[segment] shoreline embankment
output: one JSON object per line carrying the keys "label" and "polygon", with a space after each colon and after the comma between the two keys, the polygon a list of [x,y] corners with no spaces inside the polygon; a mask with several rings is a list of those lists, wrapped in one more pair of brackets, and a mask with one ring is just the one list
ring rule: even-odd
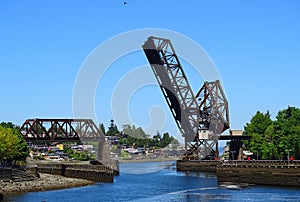
{"label": "shoreline embankment", "polygon": [[1,193],[4,197],[4,195],[13,194],[20,194],[28,192],[34,192],[45,191],[61,189],[71,188],[90,185],[95,184],[96,182],[88,180],[73,178],[66,177],[58,175],[40,173],[40,178],[35,178],[34,180],[30,181],[14,182],[16,181],[4,182],[0,182],[0,200],[1,198]]}
{"label": "shoreline embankment", "polygon": [[36,164],[30,168],[27,169],[32,171],[30,172],[41,173],[60,175],[66,177],[82,179],[89,180],[97,182],[108,182],[112,183],[114,178],[114,175],[119,174],[114,171],[114,170],[107,166],[99,164],[97,165],[68,163],[69,164],[59,163],[42,163],[40,164]]}
{"label": "shoreline embankment", "polygon": [[282,186],[296,187],[300,187],[300,169],[299,165],[218,165],[217,168],[217,174],[218,182],[220,183],[224,182],[245,183],[259,185]]}
{"label": "shoreline embankment", "polygon": [[300,161],[292,161],[294,162],[286,161],[260,160],[258,161],[230,161],[226,162],[214,161],[186,161],[178,160],[176,163],[176,167],[177,171],[190,172],[188,171],[201,172],[216,172],[218,181],[220,183],[241,183],[261,185],[280,186],[300,187]]}
{"label": "shoreline embankment", "polygon": [[63,189],[69,188],[89,185],[94,184],[98,182],[105,182],[112,183],[114,179],[114,175],[118,175],[118,172],[107,166],[100,164],[93,165],[85,163],[60,163],[48,162],[36,163],[32,164],[32,162],[27,165],[26,171],[19,171],[22,173],[17,178],[12,174],[14,173],[13,169],[6,169],[1,173],[5,176],[0,182],[0,200],[2,195],[11,194],[16,194],[28,192],[33,192],[50,190]]}

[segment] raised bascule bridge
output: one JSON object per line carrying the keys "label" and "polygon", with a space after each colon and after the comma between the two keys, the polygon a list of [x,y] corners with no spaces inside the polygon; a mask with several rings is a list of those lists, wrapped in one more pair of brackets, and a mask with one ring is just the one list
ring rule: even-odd
{"label": "raised bascule bridge", "polygon": [[241,140],[250,137],[241,137],[237,138],[229,135],[220,135],[230,127],[229,117],[228,102],[225,95],[219,80],[211,81],[205,81],[196,94],[192,90],[185,73],[173,46],[170,40],[158,37],[150,36],[142,46],[143,49],[159,85],[176,123],[185,141],[185,153],[182,160],[200,160],[207,159],[215,147],[215,157],[218,158],[218,141],[221,137],[222,140],[233,140],[234,145],[234,156],[229,157],[236,160],[241,146]]}

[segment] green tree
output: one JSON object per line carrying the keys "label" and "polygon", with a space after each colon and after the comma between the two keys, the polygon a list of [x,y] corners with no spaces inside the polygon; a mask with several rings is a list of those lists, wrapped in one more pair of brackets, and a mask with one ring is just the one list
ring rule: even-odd
{"label": "green tree", "polygon": [[287,107],[289,108],[279,111],[276,117],[276,120],[272,121],[268,112],[265,114],[258,112],[256,114],[251,120],[250,123],[246,123],[244,134],[252,136],[252,139],[248,141],[245,141],[244,148],[253,152],[256,154],[258,153],[259,157],[263,159],[287,159],[288,155],[293,156],[298,160],[300,157],[300,109],[293,107]]}
{"label": "green tree", "polygon": [[141,127],[138,127],[136,130],[136,138],[142,139],[146,139],[146,134]]}
{"label": "green tree", "polygon": [[293,107],[287,107],[289,108],[279,111],[276,117],[274,124],[275,139],[274,142],[277,148],[278,158],[281,159],[286,159],[288,154],[293,156],[299,159],[300,157],[299,149],[300,147],[300,109]]}
{"label": "green tree", "polygon": [[159,132],[152,138],[147,138],[146,134],[141,127],[136,128],[136,126],[134,125],[124,125],[123,132],[122,130],[123,135],[127,135],[129,137],[124,137],[120,138],[119,144],[121,145],[123,144],[127,144],[128,146],[137,148],[138,147],[148,147],[153,148],[151,147],[159,148],[164,147],[170,144],[170,143],[175,144],[179,144],[178,140],[175,139],[167,133],[164,133],[162,138]]}
{"label": "green tree", "polygon": [[1,124],[0,122],[0,126],[2,126],[4,128],[19,128],[12,123],[13,122],[9,122],[5,123],[7,122],[2,122]]}
{"label": "green tree", "polygon": [[270,117],[270,113],[269,112],[265,113],[265,114],[258,111],[252,118],[249,124],[248,122],[244,128],[245,129],[244,132],[246,135],[250,135],[255,133],[260,134],[264,134],[269,125],[273,124],[272,123],[272,121]]}
{"label": "green tree", "polygon": [[106,132],[105,127],[103,123],[101,123],[99,127],[103,134],[104,135],[106,135]]}
{"label": "green tree", "polygon": [[131,146],[135,143],[136,139],[133,137],[129,136],[125,139],[125,144],[129,145],[127,146]]}
{"label": "green tree", "polygon": [[113,118],[110,122],[110,125],[106,134],[106,135],[111,136],[115,136],[113,135],[119,134],[119,131],[116,125],[115,124]]}
{"label": "green tree", "polygon": [[132,137],[139,139],[146,139],[146,134],[141,127],[136,128],[136,126],[134,125],[130,126],[132,125],[126,125],[123,130],[123,133]]}
{"label": "green tree", "polygon": [[171,136],[170,137],[169,132],[168,134],[167,132],[163,134],[163,138],[161,140],[161,147],[165,147],[172,143],[175,143],[179,141],[176,141],[174,142],[175,139]]}
{"label": "green tree", "polygon": [[251,136],[252,136],[251,140],[247,141],[244,141],[244,149],[250,150],[251,151],[255,154],[261,158],[267,158],[267,153],[269,152],[265,147],[268,143],[266,135],[266,131],[269,126],[272,125],[272,121],[270,117],[270,113],[269,112],[265,113],[265,114],[258,111],[252,118],[249,124],[248,122],[244,128],[244,134]]}
{"label": "green tree", "polygon": [[12,127],[6,128],[0,126],[0,160],[3,161],[4,159],[17,160],[25,160],[28,154],[28,150],[26,141],[24,139],[19,132],[17,128],[10,128]]}
{"label": "green tree", "polygon": [[153,136],[152,140],[152,144],[150,145],[153,145],[158,148],[161,147],[161,139],[162,139],[160,134],[157,130],[157,134],[154,136]]}
{"label": "green tree", "polygon": [[157,133],[154,137],[153,135],[153,139],[156,139],[160,141],[161,140],[161,136],[159,132],[157,130]]}
{"label": "green tree", "polygon": [[276,139],[274,127],[274,126],[273,122],[272,124],[268,126],[268,127],[265,131],[264,142],[265,142],[262,147],[263,152],[262,153],[262,159],[270,159],[274,160],[277,159],[277,149],[275,143]]}
{"label": "green tree", "polygon": [[[134,125],[125,125],[123,130],[123,134],[129,135],[128,136],[126,139],[125,143],[129,145],[129,146],[140,147],[147,147],[149,142],[149,139],[146,138],[146,134],[141,127],[136,128],[136,126]],[[124,141],[125,140],[121,139],[120,143],[124,143]]]}

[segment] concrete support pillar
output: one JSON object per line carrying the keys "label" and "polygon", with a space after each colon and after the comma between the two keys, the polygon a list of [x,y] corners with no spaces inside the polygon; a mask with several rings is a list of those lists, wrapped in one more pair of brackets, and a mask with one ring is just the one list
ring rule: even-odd
{"label": "concrete support pillar", "polygon": [[98,144],[98,153],[97,157],[98,159],[96,160],[103,161],[110,159],[110,147],[109,142],[104,141],[100,141]]}

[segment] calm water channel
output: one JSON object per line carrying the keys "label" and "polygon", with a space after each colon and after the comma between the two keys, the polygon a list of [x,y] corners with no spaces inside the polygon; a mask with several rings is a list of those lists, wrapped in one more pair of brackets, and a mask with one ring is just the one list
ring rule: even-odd
{"label": "calm water channel", "polygon": [[93,201],[141,201],[145,202],[150,201],[172,201],[176,202],[195,201],[272,201],[300,201],[300,189],[294,188],[273,187],[261,186],[248,186],[242,188],[238,186],[227,186],[218,185],[215,173],[191,173],[176,172],[175,167],[175,162],[148,162],[146,163],[132,163],[120,164],[121,174],[115,178],[114,183],[100,183],[89,186],[63,190],[29,193],[11,196],[5,199],[5,201],[43,201],[47,202],[56,201],[82,201],[86,202]]}

